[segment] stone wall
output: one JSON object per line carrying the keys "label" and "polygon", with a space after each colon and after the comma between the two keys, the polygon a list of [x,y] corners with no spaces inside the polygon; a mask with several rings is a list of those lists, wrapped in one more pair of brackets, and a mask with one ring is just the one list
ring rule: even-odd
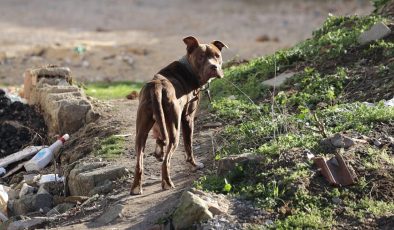
{"label": "stone wall", "polygon": [[72,84],[71,72],[69,68],[61,67],[49,66],[47,67],[27,70],[24,74],[24,90],[23,95],[30,105],[37,105],[43,114],[46,123],[48,127],[48,135],[69,133],[69,134],[73,133],[86,124],[95,120],[100,116],[94,110],[82,89]]}

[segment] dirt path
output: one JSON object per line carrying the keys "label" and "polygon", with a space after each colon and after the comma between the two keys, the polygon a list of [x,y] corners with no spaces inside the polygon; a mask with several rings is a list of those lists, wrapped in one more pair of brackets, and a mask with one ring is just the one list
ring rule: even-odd
{"label": "dirt path", "polygon": [[[184,151],[182,140],[177,150],[174,154],[171,163],[171,174],[176,187],[172,190],[162,191],[161,186],[160,171],[161,165],[152,154],[155,146],[155,141],[150,137],[147,142],[147,149],[144,160],[145,169],[144,174],[143,195],[139,196],[129,196],[129,189],[133,178],[128,179],[125,183],[116,188],[116,191],[106,196],[110,200],[110,205],[102,211],[88,215],[81,219],[76,219],[62,223],[57,229],[86,229],[90,228],[105,229],[147,229],[156,223],[159,219],[170,215],[177,203],[180,196],[184,190],[190,188],[194,180],[203,174],[204,171],[192,172],[189,167],[185,162]],[[134,171],[135,162],[134,141],[136,113],[138,102],[137,100],[114,100],[108,102],[110,108],[103,115],[103,119],[112,124],[118,124],[121,128],[120,133],[131,133],[131,136],[127,137],[126,154],[115,160],[113,164],[121,165],[127,167],[129,170]],[[195,134],[194,146],[196,157],[206,165],[207,170],[210,166],[209,160],[212,159],[211,139],[210,136],[213,131],[206,129],[203,130],[199,129]],[[103,226],[96,225],[95,220],[98,215],[108,210],[108,208],[119,203],[125,206],[121,217],[109,225]]]}

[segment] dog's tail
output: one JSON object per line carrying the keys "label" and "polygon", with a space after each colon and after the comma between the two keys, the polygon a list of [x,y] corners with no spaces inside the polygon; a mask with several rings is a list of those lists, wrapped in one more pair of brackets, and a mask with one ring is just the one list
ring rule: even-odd
{"label": "dog's tail", "polygon": [[151,95],[153,107],[153,113],[160,131],[160,136],[162,141],[166,143],[168,141],[168,137],[165,119],[165,117],[162,104],[162,85],[158,84],[155,84],[155,88],[152,92],[151,90]]}

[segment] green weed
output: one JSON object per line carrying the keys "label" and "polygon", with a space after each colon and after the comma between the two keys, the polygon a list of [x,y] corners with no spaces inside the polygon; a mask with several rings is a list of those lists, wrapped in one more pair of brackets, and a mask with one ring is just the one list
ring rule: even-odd
{"label": "green weed", "polygon": [[104,100],[115,99],[125,98],[131,91],[140,91],[141,87],[142,87],[142,83],[137,83],[126,81],[122,81],[124,82],[110,82],[112,83],[101,82],[89,83],[85,85],[85,91],[87,95],[96,98]]}
{"label": "green weed", "polygon": [[124,152],[125,141],[124,137],[110,136],[100,141],[98,149],[95,151],[95,155],[98,156],[106,158],[113,158],[118,157],[118,156],[123,154]]}
{"label": "green weed", "polygon": [[379,217],[389,215],[393,215],[394,213],[394,202],[377,201],[366,197],[365,197],[356,202],[354,201],[347,201],[346,200],[348,209],[347,210],[348,214],[362,220],[363,219],[364,219],[366,215],[370,214],[376,216],[374,217]]}

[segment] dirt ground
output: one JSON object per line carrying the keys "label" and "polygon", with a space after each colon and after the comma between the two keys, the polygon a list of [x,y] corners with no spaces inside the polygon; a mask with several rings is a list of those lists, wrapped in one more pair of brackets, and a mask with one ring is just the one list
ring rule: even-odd
{"label": "dirt ground", "polygon": [[[333,1],[237,0],[198,1],[186,0],[108,0],[104,1],[86,0],[82,1],[74,0],[65,1],[43,0],[1,0],[0,8],[0,84],[21,84],[23,80],[22,75],[25,69],[46,64],[55,64],[71,67],[75,81],[116,81],[120,80],[145,81],[151,78],[154,73],[171,61],[179,59],[185,52],[185,47],[181,39],[188,35],[194,35],[204,42],[220,39],[231,48],[223,52],[225,60],[250,58],[270,53],[280,48],[288,47],[303,39],[310,37],[312,31],[322,23],[329,13],[340,15],[353,14],[368,14],[372,8],[368,1],[356,0]],[[94,212],[81,218],[60,222],[57,229],[85,229],[89,228],[114,229],[146,229],[159,219],[171,213],[183,190],[187,189],[197,177],[201,176],[205,171],[191,172],[185,163],[183,145],[179,146],[173,158],[171,171],[176,189],[162,192],[160,182],[160,163],[150,154],[154,147],[154,140],[148,140],[145,161],[145,173],[144,194],[140,196],[128,196],[131,178],[126,179],[109,196],[113,199],[106,207],[119,203],[123,204],[125,208],[121,218],[108,226],[96,226],[93,221],[103,210]],[[108,101],[100,122],[115,126],[122,133],[131,133],[127,140],[127,150],[124,156],[114,162],[133,171],[135,163],[134,145],[135,113],[138,105],[138,101],[118,100]],[[212,157],[211,135],[213,130],[201,129],[196,132],[194,146],[197,157],[207,164],[208,171]]]}

